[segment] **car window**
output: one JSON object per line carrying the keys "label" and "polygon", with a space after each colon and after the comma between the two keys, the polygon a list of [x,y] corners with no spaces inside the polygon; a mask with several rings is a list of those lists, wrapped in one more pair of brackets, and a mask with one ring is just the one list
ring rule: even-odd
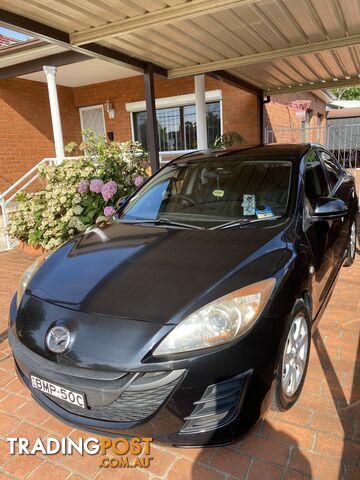
{"label": "car window", "polygon": [[324,151],[320,151],[320,156],[324,164],[326,171],[331,191],[332,190],[333,190],[342,175],[342,170],[340,166],[334,158],[328,153]]}
{"label": "car window", "polygon": [[257,159],[232,157],[230,158],[209,158],[172,163],[167,166],[156,175],[133,197],[120,214],[119,219],[124,221],[145,220],[155,220],[162,218],[209,228],[225,222],[245,218],[254,219],[259,218],[283,216],[287,210],[292,168],[291,162],[287,161]]}
{"label": "car window", "polygon": [[323,166],[315,150],[313,150],[306,155],[304,159],[305,163],[305,177],[304,181],[305,185],[305,195],[309,202],[313,206],[316,199],[320,197],[325,197],[329,195],[329,190]]}

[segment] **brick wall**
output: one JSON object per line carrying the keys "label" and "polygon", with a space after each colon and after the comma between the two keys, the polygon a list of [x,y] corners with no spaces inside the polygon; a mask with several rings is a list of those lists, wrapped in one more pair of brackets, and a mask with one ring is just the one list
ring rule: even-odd
{"label": "brick wall", "polygon": [[[107,100],[111,101],[116,111],[115,119],[110,119],[105,113],[106,130],[113,132],[115,141],[125,141],[131,139],[131,126],[130,113],[126,111],[126,103],[145,100],[143,76],[138,76],[129,78],[92,85],[74,88],[74,98],[75,106],[78,107],[102,104]],[[256,97],[212,78],[206,77],[206,90],[222,89],[222,101],[223,127],[224,131],[239,131],[249,143],[256,143],[259,138],[258,115],[256,107]],[[194,93],[194,77],[172,80],[168,80],[155,77],[155,96],[159,98]]]}
{"label": "brick wall", "polygon": [[[51,157],[55,155],[53,140],[47,85],[43,83],[20,79],[0,80],[0,192],[4,190],[44,157]],[[74,138],[79,138],[79,114],[74,105],[72,88],[59,87],[58,92],[63,123],[64,143]]]}
{"label": "brick wall", "polygon": [[[270,130],[274,130],[278,132],[270,136],[270,141],[287,142],[302,142],[301,125],[301,120],[297,117],[293,108],[288,106],[289,103],[296,101],[307,100],[311,101],[309,109],[313,112],[308,126],[310,129],[314,128],[314,130],[308,130],[306,140],[315,142],[323,140],[323,131],[319,138],[318,133],[315,129],[318,125],[318,115],[321,115],[322,122],[320,126],[325,126],[326,104],[311,92],[301,92],[297,93],[276,95],[272,96],[271,102],[266,105],[266,125]],[[288,129],[294,129],[295,131],[289,133]],[[286,130],[281,132],[280,130]]]}
{"label": "brick wall", "polygon": [[[20,79],[0,80],[0,191],[4,190],[44,157],[55,156],[54,148],[47,85],[43,83]],[[130,113],[126,111],[126,103],[145,100],[143,76],[134,77],[74,88],[58,87],[62,124],[65,144],[72,140],[79,141],[81,136],[80,128],[79,107],[102,104],[108,99],[112,102],[116,111],[115,119],[109,119],[105,113],[106,131],[113,131],[115,141],[126,141],[131,139],[131,126]],[[222,89],[222,109],[223,131],[239,131],[251,145],[259,142],[259,121],[256,97],[212,78],[206,76],[206,90]],[[309,99],[313,102],[310,107],[313,111],[311,125],[316,127],[317,113],[325,114],[325,104],[311,93],[276,95],[266,107],[268,128],[281,126],[283,128],[300,127],[300,123],[292,109],[287,106],[289,102],[301,99]],[[168,80],[155,77],[155,93],[157,98],[194,93],[194,77],[172,80]],[[300,141],[300,138],[288,138],[287,141]]]}

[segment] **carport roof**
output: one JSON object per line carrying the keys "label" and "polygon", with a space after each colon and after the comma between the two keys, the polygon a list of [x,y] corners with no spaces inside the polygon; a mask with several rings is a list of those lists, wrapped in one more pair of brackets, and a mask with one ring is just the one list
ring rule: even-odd
{"label": "carport roof", "polygon": [[[23,0],[15,2],[11,0],[1,0],[0,23],[31,34],[65,49],[71,49],[78,53],[125,64],[129,61],[133,68],[141,69],[144,63],[151,62],[157,66],[157,73],[164,73],[170,78],[221,71],[225,71],[268,94],[302,91],[349,85],[360,83],[360,0],[191,0],[133,0],[129,1],[115,0],[100,1],[84,0],[80,3],[76,0]],[[5,56],[0,57],[0,69],[4,64]]]}

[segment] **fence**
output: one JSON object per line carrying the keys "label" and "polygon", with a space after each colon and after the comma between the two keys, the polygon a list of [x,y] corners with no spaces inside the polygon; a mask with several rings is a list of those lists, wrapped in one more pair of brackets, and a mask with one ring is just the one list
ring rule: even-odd
{"label": "fence", "polygon": [[348,168],[360,168],[360,118],[358,123],[354,123],[342,125],[338,125],[330,122],[324,127],[314,127],[292,128],[282,129],[284,128],[276,128],[272,129],[266,128],[265,135],[266,143],[300,143],[309,142],[318,143],[323,145],[334,154],[343,165]]}

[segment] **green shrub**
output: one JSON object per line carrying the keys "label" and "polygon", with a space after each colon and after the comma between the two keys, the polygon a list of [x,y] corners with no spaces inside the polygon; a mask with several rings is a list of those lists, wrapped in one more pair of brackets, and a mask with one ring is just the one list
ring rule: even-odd
{"label": "green shrub", "polygon": [[217,148],[228,148],[233,146],[240,145],[246,143],[246,141],[242,135],[240,133],[232,131],[230,131],[222,134],[221,136],[217,137],[214,143],[214,147]]}
{"label": "green shrub", "polygon": [[39,175],[47,180],[45,189],[34,193],[27,193],[21,192],[17,197],[17,209],[10,217],[8,230],[11,237],[15,238],[34,246],[41,246],[50,251],[95,223],[99,218],[110,217],[114,212],[116,203],[118,199],[133,192],[147,178],[149,165],[148,156],[139,142],[114,143],[108,143],[102,138],[89,131],[85,131],[86,141],[78,146],[72,142],[68,149],[76,147],[83,152],[84,156],[77,160],[65,160],[59,166],[39,165]]}

